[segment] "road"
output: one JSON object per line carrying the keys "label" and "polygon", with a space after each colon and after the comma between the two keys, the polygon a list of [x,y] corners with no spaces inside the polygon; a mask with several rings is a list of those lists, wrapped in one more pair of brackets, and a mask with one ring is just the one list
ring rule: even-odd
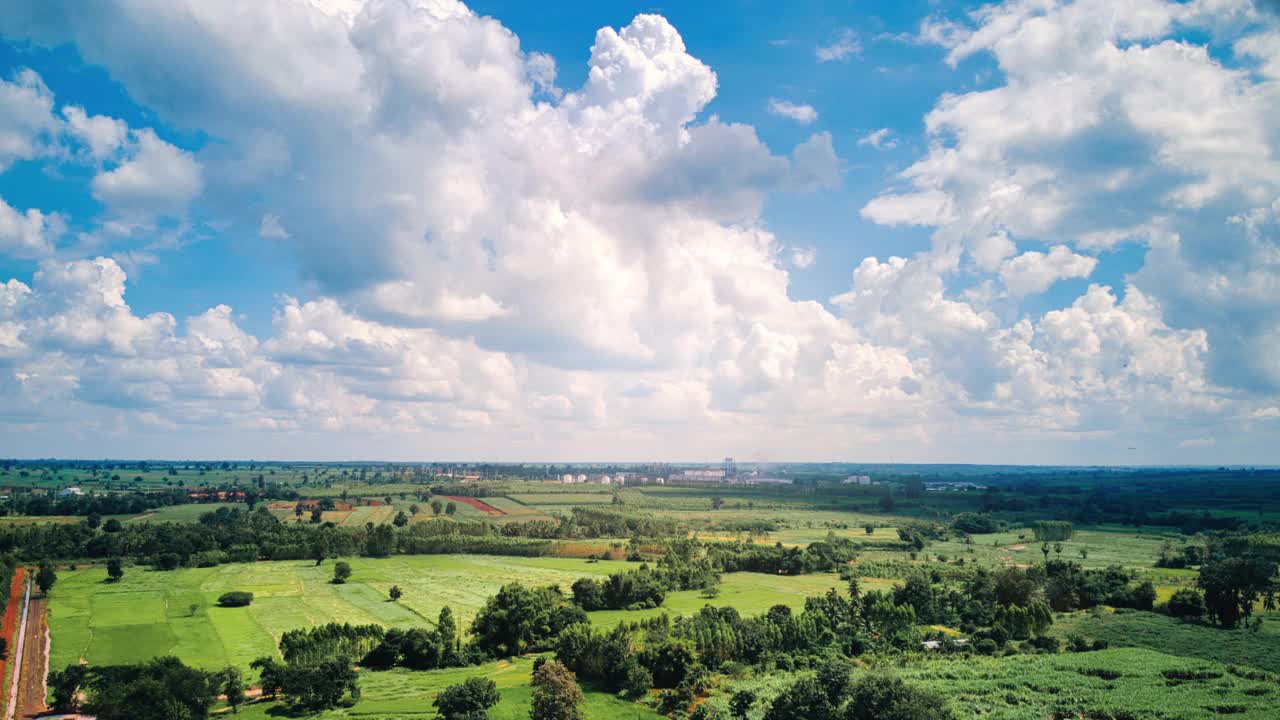
{"label": "road", "polygon": [[46,599],[34,595],[29,583],[23,596],[24,604],[11,655],[18,663],[13,671],[9,702],[5,712],[7,720],[34,718],[45,712],[47,662],[49,646],[46,618]]}
{"label": "road", "polygon": [[17,718],[31,718],[48,711],[45,702],[47,692],[46,688],[49,641],[46,618],[47,601],[43,596],[38,597],[33,594],[29,604],[29,611],[27,615],[26,633],[21,661],[21,675],[19,680]]}

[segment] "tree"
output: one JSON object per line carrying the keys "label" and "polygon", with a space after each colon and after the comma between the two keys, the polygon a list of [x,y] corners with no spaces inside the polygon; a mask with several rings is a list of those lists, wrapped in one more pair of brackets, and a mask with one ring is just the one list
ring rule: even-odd
{"label": "tree", "polygon": [[1257,600],[1271,588],[1271,579],[1276,571],[1276,565],[1264,559],[1255,557],[1243,558],[1235,557],[1202,565],[1197,582],[1204,593],[1204,600],[1208,615],[1223,627],[1233,628],[1242,620],[1248,621]]}
{"label": "tree", "polygon": [[535,688],[530,716],[532,720],[581,720],[584,716],[580,706],[585,698],[576,682],[575,675],[559,662],[554,660],[549,660],[541,665],[533,674],[532,684]]}
{"label": "tree", "polygon": [[108,533],[115,533],[120,531],[123,527],[119,520],[115,518],[110,518],[103,524],[103,530]]}
{"label": "tree", "polygon": [[1182,620],[1194,620],[1204,616],[1206,609],[1203,596],[1193,588],[1181,588],[1174,593],[1167,604],[1167,611],[1169,615]]}
{"label": "tree", "polygon": [[396,527],[403,527],[408,524],[409,518],[403,511],[399,511],[394,518],[393,523]]}
{"label": "tree", "polygon": [[217,697],[220,685],[215,675],[188,667],[175,657],[161,657],[139,665],[90,668],[87,678],[87,700],[83,711],[102,720],[204,720]]}
{"label": "tree", "polygon": [[433,515],[439,516],[443,510],[444,507],[442,502],[437,499],[433,499],[430,504]]}
{"label": "tree", "polygon": [[398,601],[402,596],[402,592],[398,585],[393,585],[389,590],[389,598],[393,601]]}
{"label": "tree", "polygon": [[345,561],[338,561],[334,566],[333,584],[344,584],[352,574],[352,567]]}
{"label": "tree", "polygon": [[459,684],[450,686],[435,696],[433,703],[443,720],[485,720],[488,716],[488,710],[499,702],[500,696],[494,682],[488,678],[472,677]]}
{"label": "tree", "polygon": [[456,512],[456,504],[451,501],[446,504],[445,509],[446,515],[453,516]]}
{"label": "tree", "polygon": [[749,690],[737,690],[731,696],[729,702],[730,709],[734,717],[745,720],[756,700],[756,694]]}
{"label": "tree", "polygon": [[107,564],[107,573],[111,582],[117,582],[121,580],[124,575],[123,565],[121,560],[118,558],[111,558]]}
{"label": "tree", "polygon": [[228,666],[223,671],[223,692],[226,698],[228,705],[232,708],[234,712],[238,713],[238,708],[244,701],[246,697],[245,689],[239,669],[233,666]]}
{"label": "tree", "polygon": [[57,574],[52,564],[47,562],[41,562],[36,577],[36,583],[43,595],[47,595],[49,591],[57,581]]}
{"label": "tree", "polygon": [[71,664],[61,671],[53,671],[49,673],[48,680],[49,690],[53,699],[53,708],[62,712],[73,712],[78,707],[79,692],[86,679],[88,670],[87,666],[78,664]]}
{"label": "tree", "polygon": [[896,677],[882,674],[871,674],[863,676],[852,685],[842,720],[952,720],[955,716],[942,696],[908,684]]}
{"label": "tree", "polygon": [[837,716],[837,706],[831,700],[818,679],[812,676],[802,676],[794,682],[775,698],[764,716],[764,720],[834,720]]}
{"label": "tree", "polygon": [[451,610],[448,606],[443,606],[439,614],[436,625],[436,635],[441,647],[440,656],[442,666],[452,666],[457,664],[457,626]]}
{"label": "tree", "polygon": [[284,666],[271,656],[263,656],[251,662],[250,667],[259,671],[261,691],[264,695],[274,698],[280,691],[283,680]]}
{"label": "tree", "polygon": [[712,497],[711,501],[711,505],[713,510],[718,510],[723,506],[725,502],[723,497],[717,495]]}

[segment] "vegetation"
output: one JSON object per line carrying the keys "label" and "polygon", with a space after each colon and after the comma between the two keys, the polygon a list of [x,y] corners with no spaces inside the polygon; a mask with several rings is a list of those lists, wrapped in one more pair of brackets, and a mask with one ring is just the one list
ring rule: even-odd
{"label": "vegetation", "polygon": [[[159,502],[132,516],[25,514],[43,506],[24,494],[0,529],[0,562],[38,562],[48,570],[53,659],[48,691],[60,711],[111,703],[143,684],[168,683],[167,701],[206,697],[205,714],[223,705],[245,717],[404,717],[430,707],[449,718],[608,717],[784,718],[1153,717],[1175,701],[1183,718],[1264,713],[1280,664],[1274,619],[1280,511],[1265,472],[1110,472],[1104,475],[1057,469],[871,471],[876,486],[841,484],[850,466],[798,466],[787,470],[793,486],[702,484],[569,486],[539,481],[561,467],[489,467],[484,481],[461,483],[428,466],[227,466],[149,468],[137,484],[98,473],[90,494],[179,496],[175,482],[251,489],[255,502]],[[55,473],[84,480],[89,464],[40,473],[41,487],[56,488]],[[939,490],[935,484],[963,482],[977,487]]]}

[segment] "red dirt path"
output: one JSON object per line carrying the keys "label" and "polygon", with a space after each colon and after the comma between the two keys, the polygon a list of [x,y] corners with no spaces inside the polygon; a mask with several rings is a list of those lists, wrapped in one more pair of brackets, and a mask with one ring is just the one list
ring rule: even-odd
{"label": "red dirt path", "polygon": [[7,701],[8,689],[9,684],[3,682],[8,664],[9,654],[13,652],[15,645],[15,628],[17,621],[17,615],[21,605],[21,599],[26,568],[18,567],[13,574],[9,595],[9,599],[4,612],[3,621],[0,625],[0,636],[5,640],[7,652],[5,657],[0,660],[0,685],[0,707],[4,707]]}
{"label": "red dirt path", "polygon": [[478,499],[469,497],[457,496],[440,496],[448,500],[468,505],[490,516],[501,516],[507,513]]}

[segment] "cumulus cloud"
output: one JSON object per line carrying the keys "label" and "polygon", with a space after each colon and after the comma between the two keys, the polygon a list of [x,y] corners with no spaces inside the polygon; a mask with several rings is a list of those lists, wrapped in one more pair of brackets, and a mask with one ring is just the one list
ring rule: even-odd
{"label": "cumulus cloud", "polygon": [[1000,266],[1000,278],[1011,294],[1019,297],[1043,292],[1060,279],[1087,278],[1097,265],[1098,259],[1074,253],[1065,246],[1059,245],[1051,248],[1048,254],[1030,250],[1003,262]]}
{"label": "cumulus cloud", "polygon": [[58,213],[46,214],[38,209],[29,209],[24,212],[17,210],[0,198],[0,253],[5,253],[18,258],[41,258],[52,253],[56,239],[66,231],[66,223]]}
{"label": "cumulus cloud", "polygon": [[802,124],[809,124],[817,120],[818,112],[813,106],[806,104],[798,104],[784,99],[770,98],[767,105],[768,111],[772,114],[788,118]]}
{"label": "cumulus cloud", "polygon": [[[1160,433],[1173,417],[1202,427],[1240,417],[1258,425],[1270,400],[1237,405],[1238,378],[1220,358],[1274,336],[1274,160],[1274,85],[1265,79],[1267,39],[1236,43],[1258,72],[1225,65],[1199,45],[1170,39],[1177,30],[1211,25],[1199,3],[1010,2],[924,33],[958,64],[977,53],[993,54],[1006,81],[994,89],[943,96],[925,118],[929,149],[860,210],[873,223],[933,228],[933,249],[910,257],[865,258],[852,270],[849,288],[825,303],[794,300],[788,269],[813,266],[817,252],[773,235],[762,212],[769,194],[839,186],[844,169],[829,133],[817,133],[785,154],[770,149],[750,126],[707,114],[719,81],[663,17],[647,14],[595,34],[582,86],[560,87],[554,58],[525,50],[512,31],[452,0],[353,0],[341,2],[177,2],[138,2],[108,9],[63,2],[16,4],[0,17],[0,33],[49,45],[71,43],[167,125],[211,138],[197,154],[73,105],[54,115],[51,93],[30,76],[1,88],[0,101],[27,108],[31,122],[0,121],[0,163],[40,157],[58,132],[96,172],[90,189],[120,224],[182,216],[194,202],[217,208],[230,231],[271,239],[296,255],[305,297],[280,299],[269,333],[245,333],[227,304],[180,321],[165,312],[138,314],[125,302],[126,268],[112,259],[50,259],[50,215],[10,209],[7,243],[42,261],[31,281],[0,284],[0,390],[31,408],[101,421],[117,410],[147,432],[195,423],[322,437],[326,453],[364,447],[406,455],[398,433],[420,433],[460,453],[547,455],[670,455],[712,445],[844,457],[925,443],[973,459],[973,438],[1031,438],[1030,448],[1140,425]],[[1099,261],[1089,254],[1128,243],[1147,244],[1148,264],[1120,289],[1095,284],[1067,306],[1030,316],[1007,305],[1064,279],[1091,277]],[[815,108],[774,98],[768,110],[803,124],[817,121]],[[1251,368],[1258,388],[1271,381],[1276,353],[1259,352]],[[896,141],[882,128],[859,142],[883,150]],[[852,57],[836,43],[824,61]]]}
{"label": "cumulus cloud", "polygon": [[134,133],[133,141],[128,149],[128,157],[116,166],[95,176],[91,186],[94,197],[122,216],[148,218],[163,215],[181,215],[189,202],[202,190],[201,167],[191,154],[160,139],[152,130],[144,129]]}

